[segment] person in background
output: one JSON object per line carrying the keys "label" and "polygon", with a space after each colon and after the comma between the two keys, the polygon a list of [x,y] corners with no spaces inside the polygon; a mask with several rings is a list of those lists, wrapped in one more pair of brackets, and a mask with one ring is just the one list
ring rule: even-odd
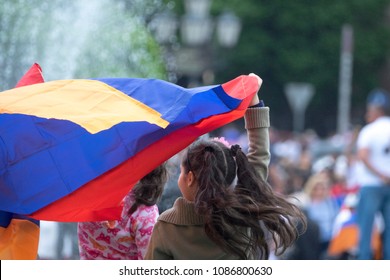
{"label": "person in background", "polygon": [[[248,155],[244,154],[238,144],[230,146],[222,139],[198,140],[188,147],[181,162],[181,171],[178,181],[178,185],[182,195],[175,202],[172,208],[161,214],[154,228],[145,259],[268,259],[273,252],[280,254],[295,241],[299,234],[296,223],[300,221],[305,224],[305,217],[299,208],[274,192],[271,186],[266,182],[270,157],[268,127],[269,129],[269,108],[264,106],[256,94],[245,114],[245,126],[248,132],[249,144]],[[262,81],[257,75],[249,74],[256,76],[260,86]]]}
{"label": "person in background", "polygon": [[305,209],[309,218],[318,224],[320,231],[320,243],[321,259],[326,259],[329,243],[332,237],[333,226],[337,215],[340,209],[340,208],[335,198],[330,195],[331,181],[327,172],[322,172],[318,173],[314,173],[307,181],[304,187],[304,191],[308,198],[306,202]]}
{"label": "person in background", "polygon": [[[60,222],[56,225],[58,226],[58,231],[56,245],[56,258],[60,260],[61,259],[79,259],[78,241],[77,232],[77,223],[67,222]],[[70,241],[70,247],[71,251],[70,254],[66,254],[64,249],[65,249],[66,240]]]}
{"label": "person in background", "polygon": [[93,222],[82,222],[78,223],[78,234],[80,258],[89,260],[93,259],[130,260],[139,260],[143,259],[149,242],[153,227],[159,215],[157,204],[162,194],[163,190],[168,178],[167,174],[166,163],[163,163],[140,180],[133,188],[124,199],[124,205],[120,220]]}
{"label": "person in background", "polygon": [[179,165],[180,166],[179,162],[181,157],[181,152],[179,152],[167,161],[167,168],[169,176],[169,178],[164,188],[161,198],[158,203],[158,209],[160,214],[164,212],[166,210],[172,207],[172,206],[174,202],[180,195],[180,191],[177,189],[176,184],[180,171]]}
{"label": "person in background", "polygon": [[366,124],[361,130],[357,139],[357,153],[360,164],[358,175],[358,183],[360,187],[359,194],[359,201],[357,207],[357,219],[359,227],[359,236],[358,259],[365,260],[374,258],[371,244],[374,220],[378,213],[382,215],[384,226],[383,243],[383,258],[389,260],[390,258],[390,119],[389,115],[390,105],[390,100],[389,93],[382,89],[374,89],[368,96],[366,110]]}
{"label": "person in background", "polygon": [[[335,220],[333,231],[333,236],[328,248],[328,256],[333,259],[356,259],[358,250],[358,241],[359,231],[357,223],[356,208],[358,201],[357,193],[349,193],[344,200],[341,208]],[[374,259],[381,259],[381,242],[380,221],[375,218],[371,243]]]}
{"label": "person in background", "polygon": [[[322,258],[323,254],[321,246],[321,240],[320,229],[318,223],[310,218],[307,213],[306,206],[308,199],[302,190],[294,193],[289,196],[289,200],[297,205],[303,212],[306,216],[306,229],[298,238],[291,247],[288,248],[285,252],[279,259],[284,260],[318,260]],[[303,224],[299,223],[297,227],[303,227]]]}

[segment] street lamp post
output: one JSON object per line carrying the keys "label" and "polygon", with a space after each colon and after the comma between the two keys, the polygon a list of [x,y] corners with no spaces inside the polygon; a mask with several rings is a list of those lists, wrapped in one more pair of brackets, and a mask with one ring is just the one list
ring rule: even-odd
{"label": "street lamp post", "polygon": [[185,13],[179,20],[173,13],[165,13],[156,19],[155,30],[156,38],[160,43],[172,46],[174,39],[172,38],[177,38],[177,30],[180,29],[180,36],[182,44],[177,49],[171,49],[171,53],[174,53],[176,65],[175,70],[175,74],[189,77],[197,86],[200,78],[204,81],[204,77],[208,77],[207,84],[213,81],[212,59],[210,42],[215,28],[218,41],[220,46],[226,48],[232,48],[237,44],[241,28],[241,23],[239,19],[233,12],[227,11],[224,12],[214,20],[210,15],[211,0],[185,0]]}
{"label": "street lamp post", "polygon": [[337,123],[337,130],[340,135],[347,132],[349,128],[350,123],[351,91],[352,74],[353,66],[353,30],[352,25],[346,24],[342,27],[341,48],[340,61],[339,84],[338,114]]}

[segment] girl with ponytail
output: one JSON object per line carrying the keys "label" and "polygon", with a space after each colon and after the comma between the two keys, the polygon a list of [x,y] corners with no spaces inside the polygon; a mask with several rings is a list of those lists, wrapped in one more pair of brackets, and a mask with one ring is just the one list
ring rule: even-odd
{"label": "girl with ponytail", "polygon": [[[269,125],[269,107],[264,107],[256,94],[249,106],[244,117],[249,143],[248,154],[243,153],[239,145],[229,146],[217,139],[205,140],[198,140],[188,147],[181,164],[181,172],[177,183],[183,196],[176,200],[172,208],[162,213],[154,227],[145,259],[268,259],[273,246],[276,254],[281,254],[298,238],[299,234],[297,227],[298,222],[305,224],[305,218],[300,209],[273,191],[271,186],[267,182],[268,166],[270,158],[268,129]],[[260,86],[263,81],[257,76]]]}

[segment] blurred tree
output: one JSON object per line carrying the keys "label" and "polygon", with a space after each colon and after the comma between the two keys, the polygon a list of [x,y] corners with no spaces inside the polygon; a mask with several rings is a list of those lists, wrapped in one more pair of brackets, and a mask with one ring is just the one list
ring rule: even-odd
{"label": "blurred tree", "polygon": [[[214,53],[216,83],[224,82],[240,74],[254,72],[259,74],[264,80],[262,92],[266,101],[272,108],[272,124],[279,129],[292,129],[292,114],[284,93],[284,85],[289,82],[308,82],[313,84],[316,92],[306,111],[306,128],[313,128],[323,135],[333,132],[336,128],[339,74],[340,45],[341,27],[345,22],[353,25],[355,38],[352,95],[352,122],[361,122],[365,96],[373,87],[380,86],[380,77],[386,81],[389,73],[385,72],[389,46],[389,24],[386,14],[389,4],[388,0],[311,1],[307,0],[286,1],[280,0],[267,1],[263,0],[212,0],[212,14],[216,16],[226,9],[232,9],[241,18],[243,26],[238,45],[232,50],[217,49]],[[4,0],[0,6],[0,90],[12,87],[34,61],[42,64],[46,80],[79,77],[114,76],[129,76],[166,78],[165,69],[159,47],[150,34],[148,26],[155,14],[165,7],[175,7],[177,14],[183,14],[183,0],[102,0],[98,1],[32,0]]]}
{"label": "blurred tree", "polygon": [[24,73],[35,61],[40,59],[45,51],[47,38],[48,34],[45,30],[50,30],[53,24],[52,11],[54,7],[61,7],[60,1],[56,0],[51,1],[31,0],[4,0],[0,6],[0,91],[14,87],[17,82]]}
{"label": "blurred tree", "polygon": [[120,0],[115,0],[104,6],[104,10],[99,9],[100,16],[95,19],[95,24],[87,34],[85,47],[79,55],[78,60],[80,62],[75,74],[78,77],[84,76],[91,77],[107,76],[108,75],[119,77],[150,77],[162,79],[166,79],[166,73],[160,47],[156,42],[147,27],[149,19],[153,13],[152,8],[148,9],[142,1],[134,0],[130,1]]}
{"label": "blurred tree", "polygon": [[[375,86],[390,87],[389,79],[388,51],[390,44],[389,21],[388,17],[389,1],[385,0],[313,1],[304,0],[290,1],[276,0],[272,1],[260,0],[249,0],[245,1],[235,0],[212,0],[212,14],[216,16],[226,9],[233,10],[241,18],[243,27],[238,45],[232,50],[225,50],[218,47],[215,39],[213,43],[214,67],[217,83],[223,82],[243,73],[256,72],[264,79],[263,90],[266,101],[272,108],[271,115],[275,128],[292,130],[292,113],[284,93],[284,85],[289,82],[308,82],[313,84],[316,92],[306,111],[306,128],[313,128],[323,137],[335,131],[337,122],[340,51],[342,24],[349,23],[353,26],[355,39],[354,50],[351,121],[355,124],[363,121],[364,103],[366,95]],[[184,0],[167,0],[166,2],[175,3],[175,9],[178,14],[184,14]]]}
{"label": "blurred tree", "polygon": [[[159,47],[154,40],[146,26],[149,18],[153,16],[153,7],[145,5],[142,1],[136,0],[129,1],[120,0],[80,1],[50,0],[4,0],[0,6],[0,90],[5,90],[13,87],[26,70],[35,62],[40,63],[46,80],[73,78],[83,78],[109,76],[166,78],[165,69]],[[158,5],[159,0],[154,0],[155,9],[160,9],[162,4]]]}
{"label": "blurred tree", "polygon": [[254,72],[260,75],[264,80],[262,91],[267,102],[272,108],[272,124],[279,129],[292,129],[291,111],[285,97],[284,85],[289,82],[308,82],[314,84],[316,92],[306,112],[306,127],[315,129],[320,135],[324,136],[336,130],[341,34],[341,28],[344,23],[349,23],[353,26],[355,38],[352,93],[352,121],[357,122],[362,121],[362,109],[366,95],[374,87],[380,86],[380,73],[386,64],[390,40],[389,33],[389,26],[384,24],[389,5],[387,0],[312,1],[306,0],[287,1],[279,0],[267,1],[249,0],[245,1],[235,0],[226,1],[214,0],[212,5],[214,15],[228,7],[234,9],[244,23],[240,41],[233,51],[217,51],[216,81],[223,81],[240,74]]}

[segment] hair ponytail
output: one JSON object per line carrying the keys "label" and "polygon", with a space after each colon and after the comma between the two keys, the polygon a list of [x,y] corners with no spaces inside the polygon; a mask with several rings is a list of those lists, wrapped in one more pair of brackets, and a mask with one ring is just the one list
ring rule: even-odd
{"label": "hair ponytail", "polygon": [[[262,221],[263,230],[271,235],[277,250],[276,254],[282,254],[298,237],[300,233],[297,228],[298,220],[303,226],[304,231],[306,227],[306,220],[305,216],[299,208],[294,204],[290,202],[280,194],[274,192],[272,188],[267,182],[262,179],[248,160],[246,155],[242,151],[238,150],[236,155],[237,169],[237,183],[235,191],[240,201],[249,208],[253,209],[255,215],[259,221]],[[256,237],[256,227],[252,227],[252,235],[259,240],[260,236]],[[269,249],[267,244],[265,252],[269,253]]]}
{"label": "hair ponytail", "polygon": [[198,184],[198,188],[195,199],[195,205],[199,214],[204,214],[211,211],[209,210],[215,207],[222,207],[219,197],[223,196],[226,189],[228,186],[222,182],[224,182],[227,174],[227,170],[224,165],[221,166],[220,159],[224,157],[223,151],[218,148],[211,145],[206,145],[200,152],[200,156],[195,159],[197,161],[196,170],[192,170],[196,179]]}
{"label": "hair ponytail", "polygon": [[140,205],[152,206],[158,202],[162,195],[164,187],[168,179],[168,173],[166,165],[166,162],[164,162],[142,178],[138,183],[134,186],[132,191],[135,199],[135,203],[131,207],[128,213],[131,214],[135,212]]}
{"label": "hair ponytail", "polygon": [[[270,250],[267,238],[270,234],[277,248],[282,252],[295,241],[299,234],[294,223],[296,218],[306,224],[303,213],[296,206],[274,193],[269,184],[262,179],[248,160],[239,145],[233,145],[230,149],[220,142],[199,140],[190,146],[182,163],[186,171],[192,171],[196,179],[198,187],[194,202],[197,213],[205,217],[205,231],[209,238],[226,251],[237,256],[242,259],[263,257],[268,258]],[[231,185],[237,175],[237,182],[236,186]]]}

